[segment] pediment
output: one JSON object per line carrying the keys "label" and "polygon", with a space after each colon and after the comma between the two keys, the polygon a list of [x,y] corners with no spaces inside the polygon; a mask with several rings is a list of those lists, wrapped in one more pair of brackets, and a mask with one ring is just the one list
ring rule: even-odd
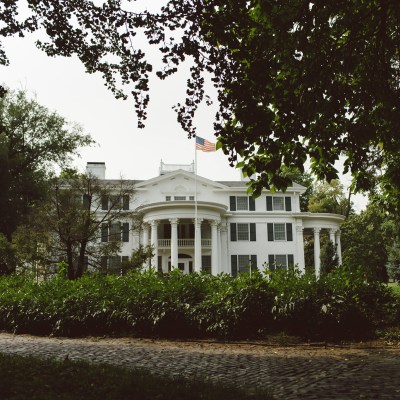
{"label": "pediment", "polygon": [[[148,180],[143,181],[136,185],[136,188],[143,188],[143,189],[166,184],[170,185],[172,189],[179,189],[178,191],[184,192],[187,187],[191,187],[196,181],[196,176],[192,173],[182,170],[178,170],[168,173],[152,178]],[[209,188],[210,189],[225,189],[229,188],[225,185],[197,175],[197,185]]]}

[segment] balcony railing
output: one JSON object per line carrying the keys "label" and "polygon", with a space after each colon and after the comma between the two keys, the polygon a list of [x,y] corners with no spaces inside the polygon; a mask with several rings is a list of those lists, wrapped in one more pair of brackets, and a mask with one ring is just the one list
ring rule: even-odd
{"label": "balcony railing", "polygon": [[[195,240],[193,239],[178,239],[178,248],[194,248],[195,244]],[[171,239],[158,239],[158,248],[170,248],[171,246]],[[212,243],[211,239],[202,239],[201,241],[201,245],[203,248],[206,247],[211,247]]]}

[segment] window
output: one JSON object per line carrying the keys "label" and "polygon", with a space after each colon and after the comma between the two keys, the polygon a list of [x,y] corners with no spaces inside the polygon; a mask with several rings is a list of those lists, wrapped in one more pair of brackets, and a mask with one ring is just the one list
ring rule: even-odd
{"label": "window", "polygon": [[186,200],[186,196],[174,196],[174,200],[177,201],[184,201]]}
{"label": "window", "polygon": [[166,196],[166,201],[171,201],[171,196]]}
{"label": "window", "polygon": [[248,241],[249,239],[249,224],[238,223],[237,226],[237,239],[238,241],[243,240]]}
{"label": "window", "polygon": [[230,225],[231,241],[256,241],[256,224],[254,223],[231,223]]}
{"label": "window", "polygon": [[246,196],[230,196],[230,210],[233,211],[255,211],[255,201],[252,197]]}
{"label": "window", "polygon": [[287,269],[289,265],[290,266],[294,266],[294,258],[293,254],[277,254],[275,255],[270,255],[268,256],[269,268],[270,270],[281,269]]}
{"label": "window", "polygon": [[129,210],[130,196],[128,195],[123,195],[122,200],[122,209],[125,210]]}
{"label": "window", "polygon": [[284,198],[282,197],[273,197],[273,209],[276,210],[282,210],[282,212],[285,208],[284,207]]}
{"label": "window", "polygon": [[122,208],[122,210],[128,210],[131,208],[129,207],[130,201],[130,196],[128,195],[116,196],[109,196],[103,195],[101,198],[101,209],[103,210],[116,209]]}
{"label": "window", "polygon": [[111,224],[103,223],[101,227],[101,242],[118,241],[129,242],[129,223],[112,222]]}
{"label": "window", "polygon": [[247,197],[241,196],[239,196],[236,198],[237,202],[237,210],[248,210],[248,197],[246,196]]}
{"label": "window", "polygon": [[290,223],[269,223],[267,224],[268,236],[268,241],[293,241],[293,237],[292,224]]}
{"label": "window", "polygon": [[189,200],[192,201],[196,200],[195,199],[195,196],[189,196]]}
{"label": "window", "polygon": [[202,269],[203,271],[211,274],[211,255],[202,255]]}
{"label": "window", "polygon": [[231,272],[234,277],[239,273],[245,272],[249,272],[249,269],[251,265],[251,270],[253,271],[258,269],[257,264],[257,255],[231,255]]}
{"label": "window", "polygon": [[266,196],[266,210],[269,211],[292,211],[291,201],[291,197],[289,196],[283,197],[285,196]]}
{"label": "window", "polygon": [[281,223],[277,223],[279,224],[274,224],[274,239],[275,241],[282,240],[286,240],[286,229],[285,224]]}
{"label": "window", "polygon": [[119,222],[113,222],[110,224],[109,237],[109,241],[121,241],[121,223]]}

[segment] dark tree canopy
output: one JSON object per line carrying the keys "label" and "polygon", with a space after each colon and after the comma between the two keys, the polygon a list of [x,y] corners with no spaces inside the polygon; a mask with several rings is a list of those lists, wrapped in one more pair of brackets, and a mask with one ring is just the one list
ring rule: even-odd
{"label": "dark tree canopy", "polygon": [[10,239],[17,226],[25,222],[31,208],[43,200],[46,192],[46,181],[55,164],[61,166],[67,164],[80,147],[92,143],[91,137],[83,134],[79,126],[68,124],[64,118],[40,105],[33,99],[29,99],[24,92],[15,92],[9,91],[5,97],[0,100],[0,232]]}
{"label": "dark tree canopy", "polygon": [[97,7],[93,1],[81,0],[46,1],[26,0],[32,14],[21,22],[17,17],[20,0],[8,0],[0,4],[1,36],[20,34],[45,27],[50,43],[38,43],[49,55],[79,56],[89,72],[101,71],[109,88],[118,96],[124,96],[119,85],[132,82],[140,127],[146,117],[148,74],[152,69],[140,49],[133,49],[131,40],[141,28],[150,42],[161,48],[165,68],[157,73],[162,79],[177,71],[180,63],[189,57],[193,62],[185,103],[177,105],[178,120],[190,136],[196,133],[192,120],[197,106],[205,97],[204,89],[205,75],[210,73],[217,89],[220,107],[215,121],[215,134],[223,151],[230,156],[231,165],[238,163],[249,176],[256,173],[257,179],[250,184],[256,195],[264,187],[284,188],[291,182],[283,167],[303,169],[304,162],[310,156],[312,172],[320,179],[333,179],[338,177],[334,164],[341,154],[345,156],[345,172],[352,172],[355,189],[369,189],[374,183],[374,176],[380,169],[388,188],[400,188],[400,139],[399,53],[400,45],[400,6],[398,0],[317,0],[312,2],[299,0],[169,0],[158,14],[138,13],[122,9],[120,0],[107,0]]}

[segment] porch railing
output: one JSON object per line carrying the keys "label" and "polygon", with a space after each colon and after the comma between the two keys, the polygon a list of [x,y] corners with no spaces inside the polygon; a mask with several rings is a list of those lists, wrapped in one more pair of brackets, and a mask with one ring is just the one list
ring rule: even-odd
{"label": "porch railing", "polygon": [[[187,248],[193,248],[195,244],[194,245],[195,240],[193,239],[178,239],[178,248],[186,247]],[[158,239],[158,248],[170,248],[171,246],[171,239]],[[211,239],[202,239],[201,241],[201,245],[203,248],[206,247],[211,247]]]}

